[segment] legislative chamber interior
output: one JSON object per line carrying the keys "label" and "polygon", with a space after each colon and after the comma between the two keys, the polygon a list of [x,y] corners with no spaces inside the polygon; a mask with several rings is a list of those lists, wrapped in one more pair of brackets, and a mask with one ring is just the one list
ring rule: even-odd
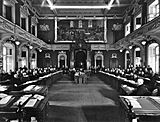
{"label": "legislative chamber interior", "polygon": [[160,0],[0,0],[0,122],[160,122],[160,30]]}

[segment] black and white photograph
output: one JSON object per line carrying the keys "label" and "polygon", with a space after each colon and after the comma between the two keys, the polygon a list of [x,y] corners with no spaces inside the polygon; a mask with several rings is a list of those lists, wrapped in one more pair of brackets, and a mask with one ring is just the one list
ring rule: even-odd
{"label": "black and white photograph", "polygon": [[160,38],[160,0],[0,0],[0,122],[160,122]]}

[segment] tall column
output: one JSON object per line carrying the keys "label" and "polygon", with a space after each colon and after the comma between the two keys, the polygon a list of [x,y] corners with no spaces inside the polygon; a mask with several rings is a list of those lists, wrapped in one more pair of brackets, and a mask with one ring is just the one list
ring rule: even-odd
{"label": "tall column", "polygon": [[134,64],[134,57],[133,48],[129,50],[130,62],[130,64]]}
{"label": "tall column", "polygon": [[15,70],[18,70],[18,60],[20,55],[19,52],[19,45],[16,45],[15,43]]}
{"label": "tall column", "polygon": [[73,68],[74,66],[74,50],[72,50],[71,53],[70,64],[70,68]]}
{"label": "tall column", "polygon": [[146,24],[147,22],[147,2],[143,2],[142,5],[142,25]]}
{"label": "tall column", "polygon": [[142,59],[141,64],[143,66],[145,66],[145,62],[146,64],[145,59],[145,44],[141,49],[141,59],[142,57],[141,61]]}
{"label": "tall column", "polygon": [[87,68],[88,70],[91,65],[91,62],[90,51],[87,51],[87,63],[86,61],[87,65]]}
{"label": "tall column", "polygon": [[[159,59],[159,76],[160,74],[160,57]],[[160,53],[160,49],[159,47],[159,51]],[[159,45],[160,47],[160,44]]]}
{"label": "tall column", "polygon": [[104,40],[107,44],[107,17],[104,17]]}
{"label": "tall column", "polygon": [[3,0],[0,0],[0,16],[3,16]]}
{"label": "tall column", "polygon": [[148,66],[148,57],[149,59],[148,54],[148,45],[149,47],[148,43],[147,46],[146,44],[144,48],[145,52],[145,66]]}
{"label": "tall column", "polygon": [[31,61],[31,50],[29,46],[28,48],[28,69],[30,69]]}
{"label": "tall column", "polygon": [[2,71],[3,67],[3,54],[2,51],[3,53],[2,41],[0,38],[0,71]]}
{"label": "tall column", "polygon": [[57,17],[55,17],[55,41],[57,41]]}

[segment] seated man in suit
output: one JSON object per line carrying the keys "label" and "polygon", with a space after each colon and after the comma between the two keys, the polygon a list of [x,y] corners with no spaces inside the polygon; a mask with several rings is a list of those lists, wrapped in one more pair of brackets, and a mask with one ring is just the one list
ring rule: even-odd
{"label": "seated man in suit", "polygon": [[141,96],[147,96],[151,95],[151,93],[148,89],[146,85],[147,84],[145,84],[143,79],[138,79],[137,81],[139,85],[137,88],[136,93],[136,95]]}

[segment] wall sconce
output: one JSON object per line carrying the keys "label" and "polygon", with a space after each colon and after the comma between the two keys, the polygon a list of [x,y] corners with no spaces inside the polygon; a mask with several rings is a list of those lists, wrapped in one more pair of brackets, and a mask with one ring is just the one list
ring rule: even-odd
{"label": "wall sconce", "polygon": [[42,49],[39,49],[39,52],[42,52]]}
{"label": "wall sconce", "polygon": [[15,41],[15,43],[18,47],[20,44],[20,42],[19,41]]}
{"label": "wall sconce", "polygon": [[143,45],[147,44],[146,43],[146,41],[144,40],[140,43]]}
{"label": "wall sconce", "polygon": [[129,49],[132,49],[132,46],[129,46]]}
{"label": "wall sconce", "polygon": [[33,49],[33,46],[31,45],[29,45],[29,49]]}

